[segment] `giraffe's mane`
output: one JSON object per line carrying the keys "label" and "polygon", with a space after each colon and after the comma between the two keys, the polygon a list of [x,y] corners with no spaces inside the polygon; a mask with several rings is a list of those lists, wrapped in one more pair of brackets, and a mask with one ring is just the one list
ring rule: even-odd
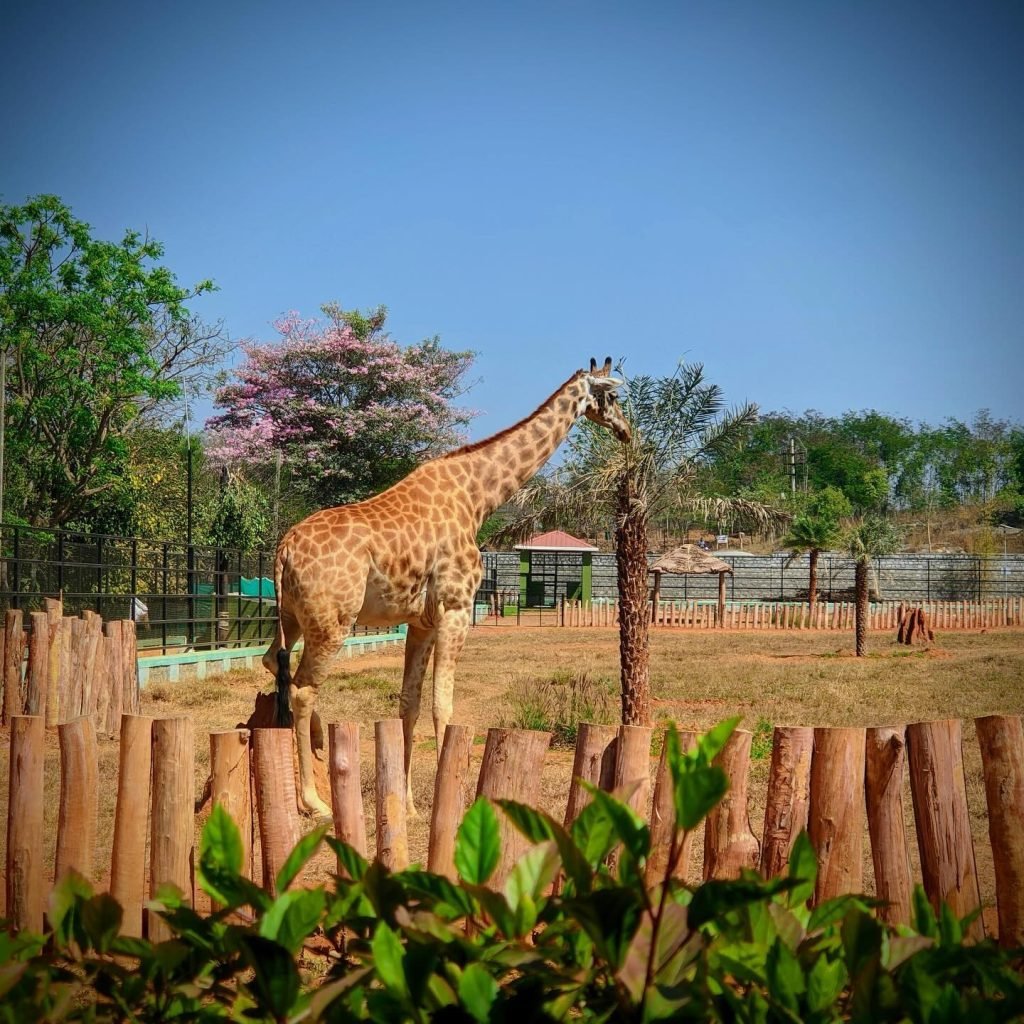
{"label": "giraffe's mane", "polygon": [[437,457],[439,459],[449,459],[459,456],[472,453],[498,440],[515,431],[534,418],[546,407],[570,384],[577,380],[585,374],[585,370],[581,369],[576,372],[550,395],[531,413],[512,425],[490,436],[463,446]]}

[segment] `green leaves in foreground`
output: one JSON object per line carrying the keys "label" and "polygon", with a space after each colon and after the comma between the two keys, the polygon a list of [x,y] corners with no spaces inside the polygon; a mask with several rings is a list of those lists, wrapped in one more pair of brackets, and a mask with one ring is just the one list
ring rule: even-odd
{"label": "green leaves in foreground", "polygon": [[480,796],[469,809],[457,831],[454,859],[456,868],[462,881],[470,885],[483,885],[490,878],[498,863],[500,852],[500,835],[497,817],[493,807],[486,797]]}
{"label": "green leaves in foreground", "polygon": [[[809,908],[818,862],[806,834],[795,840],[786,877],[766,881],[751,873],[690,888],[672,876],[644,885],[651,831],[624,802],[593,789],[590,802],[568,829],[541,811],[510,801],[477,800],[466,814],[455,840],[458,881],[413,867],[395,874],[329,838],[340,872],[330,886],[302,887],[298,877],[325,837],[316,829],[300,841],[277,877],[280,895],[273,899],[241,875],[241,837],[221,807],[214,808],[200,842],[199,881],[222,908],[207,917],[196,913],[173,887],[160,889],[158,905],[175,938],[157,945],[119,935],[121,908],[72,873],[56,887],[50,907],[51,936],[0,935],[0,1022],[30,1020],[155,1023],[169,1020],[281,1022],[560,1020],[646,1022],[669,1020],[761,1022],[905,1021],[986,1024],[1024,1015],[1024,984],[1012,956],[989,941],[963,946],[965,926],[945,906],[937,915],[919,890],[913,897],[917,930],[893,931],[874,917],[871,900],[853,894]],[[666,746],[680,832],[692,827],[725,789],[714,760],[737,724],[729,721],[712,730],[684,755],[672,731]],[[500,815],[526,838],[530,846],[497,887],[502,831]],[[325,937],[336,943],[326,956]]]}
{"label": "green leaves in foreground", "polygon": [[723,770],[713,763],[714,757],[722,750],[741,720],[737,717],[721,723],[700,738],[693,750],[685,753],[681,750],[678,734],[673,723],[669,726],[666,736],[668,762],[673,782],[674,805],[677,828],[687,831],[693,830],[728,791],[728,778]]}

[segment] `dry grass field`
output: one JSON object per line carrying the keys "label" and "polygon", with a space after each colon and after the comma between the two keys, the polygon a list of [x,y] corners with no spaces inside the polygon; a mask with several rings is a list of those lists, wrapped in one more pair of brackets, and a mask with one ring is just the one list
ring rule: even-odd
{"label": "dry grass field", "polygon": [[[962,718],[967,785],[983,899],[991,905],[994,893],[984,796],[973,718],[988,713],[1024,713],[1024,632],[1011,630],[942,634],[930,649],[900,648],[887,636],[869,634],[869,657],[852,658],[852,636],[823,633],[726,633],[656,630],[650,640],[655,718],[698,730],[737,713],[755,734],[750,813],[752,829],[760,840],[772,725],[883,725],[949,717]],[[525,697],[568,687],[567,679],[585,675],[589,691],[613,718],[617,715],[618,655],[615,629],[524,628],[498,629],[482,627],[472,631],[461,661],[456,687],[455,721],[471,724],[477,732],[476,759],[481,758],[487,726],[514,724]],[[320,709],[323,721],[353,720],[363,722],[363,783],[369,841],[373,850],[372,721],[397,715],[403,655],[399,649],[343,661],[321,690]],[[200,791],[208,770],[207,732],[244,723],[253,708],[254,691],[271,685],[263,671],[233,673],[201,680],[152,685],[143,692],[143,714],[192,714],[196,726],[196,793]],[[428,684],[425,692],[414,765],[414,789],[420,816],[409,826],[412,858],[425,861],[435,756]],[[103,884],[108,870],[117,777],[117,743],[103,740],[100,752],[100,813],[96,882]],[[549,751],[542,786],[544,808],[561,818],[568,789],[572,753],[566,746]],[[59,782],[56,736],[50,736],[47,755],[45,864],[52,866]],[[0,813],[7,814],[7,757],[0,758]],[[311,878],[329,873],[332,861],[324,855],[310,869]],[[905,797],[912,858],[917,871],[909,790]],[[865,842],[865,876],[869,892],[873,884],[869,851]],[[329,799],[325,770],[319,765],[321,794]],[[690,878],[698,877],[699,863],[693,864]]]}

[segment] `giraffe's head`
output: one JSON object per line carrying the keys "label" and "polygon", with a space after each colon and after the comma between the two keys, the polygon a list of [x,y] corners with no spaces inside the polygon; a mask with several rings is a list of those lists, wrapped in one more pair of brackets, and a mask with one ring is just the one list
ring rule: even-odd
{"label": "giraffe's head", "polygon": [[624,443],[630,441],[631,431],[617,397],[616,389],[624,382],[610,375],[612,360],[608,356],[602,368],[598,369],[596,360],[592,358],[589,372],[582,374],[587,390],[583,405],[582,412],[588,419],[612,430],[616,437]]}

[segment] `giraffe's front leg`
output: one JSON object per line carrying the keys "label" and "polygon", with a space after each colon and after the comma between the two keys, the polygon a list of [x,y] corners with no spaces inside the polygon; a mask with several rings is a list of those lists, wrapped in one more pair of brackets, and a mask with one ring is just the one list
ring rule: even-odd
{"label": "giraffe's front leg", "polygon": [[438,628],[434,654],[433,716],[438,757],[442,748],[446,729],[452,718],[455,668],[471,624],[471,612],[469,608],[451,608],[446,610],[441,623]]}
{"label": "giraffe's front leg", "polygon": [[326,676],[331,660],[343,642],[345,633],[342,625],[333,623],[328,627],[306,629],[306,644],[290,690],[290,696],[294,719],[294,727],[299,765],[299,800],[302,807],[312,815],[331,817],[331,809],[318,794],[315,780],[310,730],[311,720],[320,684]]}
{"label": "giraffe's front leg", "polygon": [[290,694],[294,716],[294,727],[299,763],[300,803],[307,812],[317,816],[331,818],[331,807],[321,799],[317,791],[314,773],[310,728],[312,715],[318,692],[318,687],[314,685],[297,686],[293,684],[290,689]]}
{"label": "giraffe's front leg", "polygon": [[423,679],[434,644],[435,630],[409,624],[405,644],[405,662],[399,712],[403,722],[404,746],[404,761],[407,784],[406,813],[409,818],[416,818],[411,779],[411,766],[414,743],[414,732],[419,713]]}

